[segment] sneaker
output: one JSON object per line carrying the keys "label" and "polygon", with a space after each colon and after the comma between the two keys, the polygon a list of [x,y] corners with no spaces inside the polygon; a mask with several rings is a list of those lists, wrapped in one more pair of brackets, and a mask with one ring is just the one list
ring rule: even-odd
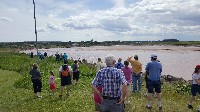
{"label": "sneaker", "polygon": [[42,96],[37,96],[37,98],[42,98]]}
{"label": "sneaker", "polygon": [[188,109],[193,109],[193,106],[188,104]]}
{"label": "sneaker", "polygon": [[129,101],[125,101],[125,104],[129,104],[131,102]]}
{"label": "sneaker", "polygon": [[148,109],[151,109],[152,107],[153,106],[149,106],[147,104],[146,108]]}
{"label": "sneaker", "polygon": [[159,110],[162,110],[162,106],[161,107],[160,105]]}
{"label": "sneaker", "polygon": [[154,98],[157,98],[157,94],[154,94]]}
{"label": "sneaker", "polygon": [[147,93],[144,93],[144,97],[147,97]]}
{"label": "sneaker", "polygon": [[60,99],[62,96],[63,95],[59,95]]}

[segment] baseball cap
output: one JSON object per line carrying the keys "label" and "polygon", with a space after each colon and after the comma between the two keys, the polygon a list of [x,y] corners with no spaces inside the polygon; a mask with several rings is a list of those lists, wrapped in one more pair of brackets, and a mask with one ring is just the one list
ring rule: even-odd
{"label": "baseball cap", "polygon": [[152,54],[151,54],[150,58],[152,58],[157,59],[157,55],[154,53]]}
{"label": "baseball cap", "polygon": [[198,65],[197,64],[196,69],[200,69],[200,65]]}

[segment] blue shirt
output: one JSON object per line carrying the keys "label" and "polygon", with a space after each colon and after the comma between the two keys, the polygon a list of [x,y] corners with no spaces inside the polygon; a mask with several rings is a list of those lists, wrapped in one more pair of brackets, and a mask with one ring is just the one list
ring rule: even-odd
{"label": "blue shirt", "polygon": [[161,63],[160,63],[156,61],[151,61],[153,62],[149,62],[146,66],[146,71],[149,72],[149,77],[148,75],[149,80],[156,81],[160,80],[162,70],[162,66]]}
{"label": "blue shirt", "polygon": [[124,74],[121,69],[118,69],[114,67],[106,67],[102,69],[97,72],[96,76],[92,82],[92,84],[96,86],[97,88],[100,84],[102,87],[102,94],[103,96],[112,97],[121,97],[122,93],[122,84],[127,83],[127,82],[125,78]]}
{"label": "blue shirt", "polygon": [[63,57],[66,61],[68,57],[67,54],[64,54]]}
{"label": "blue shirt", "polygon": [[118,69],[120,69],[125,66],[120,62],[119,61],[116,65],[115,63],[115,67]]}

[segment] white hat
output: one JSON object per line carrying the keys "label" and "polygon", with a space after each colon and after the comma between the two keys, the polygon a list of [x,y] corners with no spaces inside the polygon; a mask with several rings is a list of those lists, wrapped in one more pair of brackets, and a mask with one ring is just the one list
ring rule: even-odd
{"label": "white hat", "polygon": [[157,55],[155,53],[151,54],[151,55],[150,59],[151,58],[157,59]]}

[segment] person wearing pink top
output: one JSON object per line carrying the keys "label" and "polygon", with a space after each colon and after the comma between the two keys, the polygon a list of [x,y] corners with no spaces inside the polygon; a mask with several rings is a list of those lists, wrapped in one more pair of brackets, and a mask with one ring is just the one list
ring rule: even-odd
{"label": "person wearing pink top", "polygon": [[54,92],[56,88],[56,85],[54,81],[54,75],[53,71],[48,72],[50,73],[49,83],[51,92],[52,92],[52,95],[54,95]]}
{"label": "person wearing pink top", "polygon": [[124,64],[125,66],[120,69],[123,71],[123,72],[125,76],[126,81],[127,79],[128,85],[128,89],[129,91],[126,96],[126,102],[124,103],[129,103],[129,99],[128,101],[130,94],[131,90],[132,76],[132,68],[128,66],[129,64],[130,63],[126,60],[125,62],[124,60]]}
{"label": "person wearing pink top", "polygon": [[[95,109],[96,112],[100,112],[99,109],[99,104],[101,103],[101,99],[97,93],[94,93],[94,97]],[[102,93],[102,86],[98,86],[97,88],[100,93]]]}

